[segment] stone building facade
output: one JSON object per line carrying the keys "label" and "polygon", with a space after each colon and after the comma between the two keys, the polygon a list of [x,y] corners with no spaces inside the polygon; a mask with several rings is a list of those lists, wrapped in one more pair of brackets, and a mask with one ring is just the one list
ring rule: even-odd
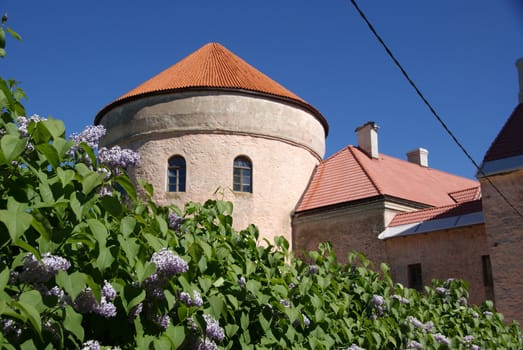
{"label": "stone building facade", "polygon": [[523,244],[523,108],[521,102],[487,153],[477,182],[428,167],[428,150],[419,148],[409,152],[404,160],[385,155],[378,150],[378,126],[373,122],[367,122],[356,129],[358,145],[346,147],[324,160],[327,120],[315,108],[220,45],[211,42],[103,108],[94,119],[107,128],[104,145],[119,145],[140,152],[141,162],[131,176],[153,184],[155,191],[154,200],[161,204],[174,204],[182,208],[187,201],[204,201],[212,197],[233,201],[235,227],[241,229],[252,223],[259,226],[262,237],[272,240],[276,236],[285,235],[296,253],[316,249],[319,243],[330,240],[338,257],[344,262],[349,251],[360,251],[375,263],[388,262],[394,280],[419,290],[432,279],[463,278],[469,282],[472,303],[492,299],[508,319],[523,321],[523,304],[520,297],[523,281],[522,254]]}

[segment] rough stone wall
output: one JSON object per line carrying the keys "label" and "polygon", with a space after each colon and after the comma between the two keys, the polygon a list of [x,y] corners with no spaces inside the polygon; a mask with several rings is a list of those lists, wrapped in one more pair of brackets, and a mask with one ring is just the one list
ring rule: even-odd
{"label": "rough stone wall", "polygon": [[293,250],[299,254],[305,251],[315,250],[321,242],[328,242],[332,243],[334,251],[341,262],[346,262],[348,253],[352,251],[361,252],[379,268],[379,263],[387,260],[385,244],[376,237],[384,230],[385,210],[385,202],[381,200],[322,211],[295,215],[293,222]]}
{"label": "rough stone wall", "polygon": [[[523,325],[523,219],[513,210],[484,178],[480,178],[482,193],[482,199],[487,237],[490,251],[494,280],[494,292],[496,296],[496,308],[505,315],[506,320],[516,320]],[[489,177],[495,185],[519,211],[523,214],[523,169],[514,172]]]}
{"label": "rough stone wall", "polygon": [[[275,236],[282,235],[291,240],[291,214],[309,181],[311,174],[323,155],[325,147],[325,131],[319,121],[307,111],[289,104],[251,96],[227,93],[192,92],[149,97],[123,104],[108,112],[100,121],[109,130],[102,144],[111,145],[117,144],[140,152],[141,163],[131,174],[136,179],[141,179],[152,184],[155,190],[154,199],[161,204],[175,204],[182,208],[187,201],[202,202],[210,198],[229,200],[234,204],[234,227],[241,230],[253,222],[259,227],[262,236],[272,241]],[[233,160],[240,155],[248,157],[253,165],[253,193],[233,192]],[[166,192],[168,160],[173,155],[183,156],[186,161],[186,192]]]}
{"label": "rough stone wall", "polygon": [[400,237],[385,240],[388,257],[388,262],[391,269],[391,276],[395,282],[408,286],[408,265],[421,263],[423,285],[430,285],[432,279],[445,280],[449,278],[457,278],[465,280],[469,283],[470,303],[479,304],[490,297],[484,284],[483,273],[482,256],[489,254],[485,233],[484,224],[453,229]]}

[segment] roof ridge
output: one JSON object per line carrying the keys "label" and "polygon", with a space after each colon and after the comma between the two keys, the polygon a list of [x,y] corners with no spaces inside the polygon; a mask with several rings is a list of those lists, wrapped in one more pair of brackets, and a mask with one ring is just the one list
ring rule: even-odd
{"label": "roof ridge", "polygon": [[383,194],[383,190],[378,184],[376,180],[370,173],[360,160],[358,155],[357,154],[353,149],[358,149],[358,151],[362,151],[358,148],[353,146],[349,146],[348,148],[349,150],[353,155],[356,161],[360,166],[362,170],[370,180],[370,181],[375,188],[379,194]]}

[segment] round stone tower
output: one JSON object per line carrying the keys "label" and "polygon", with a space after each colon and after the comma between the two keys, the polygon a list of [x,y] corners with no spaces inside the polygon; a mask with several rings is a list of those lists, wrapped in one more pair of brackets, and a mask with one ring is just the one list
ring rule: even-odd
{"label": "round stone tower", "polygon": [[307,185],[313,171],[324,155],[328,125],[324,117],[312,106],[248,64],[219,44],[209,43],[177,63],[103,108],[95,118],[95,124],[104,125],[107,130],[103,145],[118,145],[140,152],[141,162],[131,175],[152,184],[155,192],[154,198],[160,205],[175,204],[182,208],[187,201],[202,202],[210,198],[230,200],[234,205],[234,227],[241,229],[252,223],[259,227],[262,236],[272,241],[273,237],[283,235],[291,241],[291,214]]}

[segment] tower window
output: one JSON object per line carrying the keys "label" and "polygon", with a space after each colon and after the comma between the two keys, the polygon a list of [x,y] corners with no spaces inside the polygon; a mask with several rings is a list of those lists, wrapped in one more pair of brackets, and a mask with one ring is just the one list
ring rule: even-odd
{"label": "tower window", "polygon": [[417,263],[418,264],[414,264],[408,265],[408,287],[414,289],[418,291],[422,291],[423,289],[421,264]]}
{"label": "tower window", "polygon": [[252,164],[250,160],[244,156],[239,156],[234,159],[233,182],[233,190],[240,192],[247,192],[252,193]]}
{"label": "tower window", "polygon": [[176,155],[169,158],[168,163],[168,192],[185,192],[186,188],[186,161],[182,156]]}

